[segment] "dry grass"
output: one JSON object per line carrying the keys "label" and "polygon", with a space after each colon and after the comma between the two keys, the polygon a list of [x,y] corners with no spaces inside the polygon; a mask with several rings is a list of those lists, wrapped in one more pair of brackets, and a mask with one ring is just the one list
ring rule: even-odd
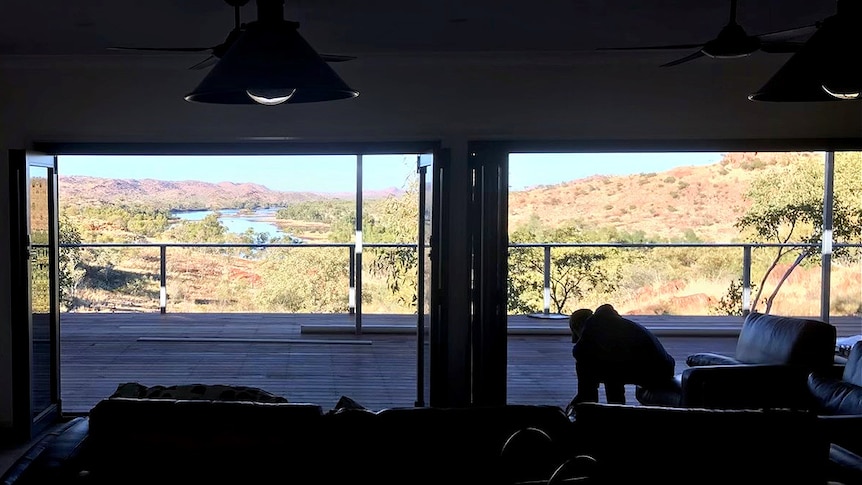
{"label": "dry grass", "polygon": [[[616,294],[613,300],[615,307],[622,313],[638,315],[660,314],[677,315],[707,315],[727,292],[730,281],[703,278],[686,281],[657,281],[634,292]],[[771,310],[772,314],[809,316],[820,315],[821,269],[817,268],[797,268],[780,289]],[[862,269],[844,266],[837,266],[832,269],[830,285],[830,314],[838,316],[862,315]],[[773,289],[780,276],[769,277],[757,309],[765,312],[765,299]],[[584,306],[594,308],[603,301],[584,302]]]}

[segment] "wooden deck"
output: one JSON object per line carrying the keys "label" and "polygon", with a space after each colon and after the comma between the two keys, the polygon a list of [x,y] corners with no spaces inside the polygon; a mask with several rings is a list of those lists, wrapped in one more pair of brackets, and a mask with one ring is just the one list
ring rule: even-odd
{"label": "wooden deck", "polygon": [[[61,397],[64,412],[75,414],[87,413],[99,400],[110,395],[120,383],[136,381],[146,385],[205,383],[255,386],[283,396],[294,402],[315,402],[329,410],[343,394],[372,409],[415,405],[417,394],[417,317],[413,315],[362,315],[362,334],[355,334],[355,318],[346,314],[271,314],[149,313],[69,313],[61,315]],[[574,394],[576,383],[567,322],[561,319],[514,316],[509,318],[507,397],[509,403],[565,405]],[[677,371],[683,370],[686,355],[698,351],[733,352],[742,319],[737,317],[697,317],[644,316],[631,318],[653,330],[677,361]],[[862,321],[858,318],[832,319],[840,336],[862,334]],[[425,398],[428,402],[428,346],[425,342]],[[627,401],[635,404],[633,387],[627,390]]]}

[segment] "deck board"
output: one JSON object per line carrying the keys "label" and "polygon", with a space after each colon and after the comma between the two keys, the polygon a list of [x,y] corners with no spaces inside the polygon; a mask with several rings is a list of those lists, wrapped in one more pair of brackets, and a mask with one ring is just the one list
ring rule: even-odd
{"label": "deck board", "polygon": [[[343,394],[373,409],[414,405],[417,397],[417,340],[415,315],[362,315],[363,331],[360,336],[354,333],[354,317],[347,314],[69,313],[61,315],[61,396],[64,413],[86,414],[99,400],[110,395],[120,383],[136,381],[146,385],[204,383],[255,386],[286,397],[293,402],[314,402],[329,410]],[[545,404],[565,406],[574,393],[576,385],[570,339],[565,321],[514,316],[509,321],[507,380],[507,402],[515,404]],[[737,317],[694,317],[646,316],[633,318],[654,330],[682,371],[686,355],[698,351],[733,352],[741,319]],[[839,336],[862,334],[862,320],[849,318],[834,320]],[[425,342],[425,403],[428,399],[428,346]],[[627,386],[627,401],[635,403],[633,386]],[[334,331],[307,331],[332,326]],[[721,332],[709,332],[709,328],[722,328]]]}

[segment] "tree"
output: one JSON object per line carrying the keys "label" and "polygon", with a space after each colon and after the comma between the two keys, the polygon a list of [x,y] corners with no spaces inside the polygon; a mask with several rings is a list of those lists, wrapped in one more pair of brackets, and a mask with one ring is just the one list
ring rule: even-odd
{"label": "tree", "polygon": [[201,221],[184,221],[170,230],[170,235],[180,242],[199,242],[220,243],[225,242],[225,236],[227,232],[227,228],[219,220],[221,215],[218,211],[206,215]]}
{"label": "tree", "polygon": [[[751,203],[749,209],[735,224],[739,229],[751,233],[753,242],[767,242],[787,244],[792,241],[802,243],[797,246],[777,246],[772,259],[762,277],[755,297],[752,301],[751,310],[755,311],[769,276],[786,256],[796,251],[796,256],[765,301],[766,307],[765,312],[769,313],[781,287],[796,267],[818,254],[823,227],[823,207],[824,167],[822,159],[814,154],[802,154],[787,165],[764,171],[762,175],[752,183],[745,196]],[[859,175],[862,171],[862,153],[836,153],[833,198],[833,242],[838,243],[848,243],[859,242],[862,231],[862,180]],[[835,258],[847,257],[850,252],[847,248],[836,247],[833,252]]]}
{"label": "tree", "polygon": [[[363,230],[367,242],[415,244],[418,238],[419,196],[419,177],[411,176],[406,183],[405,192],[397,196],[390,196],[369,206],[369,211],[363,216]],[[390,248],[374,248],[369,266],[373,273],[385,277],[389,289],[400,303],[408,305],[416,305],[418,298],[418,255],[415,247],[394,247]]]}
{"label": "tree", "polygon": [[[571,306],[589,294],[614,291],[619,277],[615,266],[606,264],[613,249],[585,248],[551,248],[550,285],[550,296],[553,309],[556,313],[567,313],[575,309]],[[532,247],[510,249],[507,293],[508,299],[508,311],[516,313],[534,313],[540,303],[544,285],[544,257],[543,248]],[[540,230],[526,228],[513,232],[511,240],[518,243],[534,243],[542,241],[565,242],[574,243],[587,241],[589,237],[578,225],[571,225],[544,233]]]}
{"label": "tree", "polygon": [[349,268],[347,255],[338,248],[305,248],[298,244],[298,248],[280,248],[274,252],[269,252],[260,267],[261,285],[254,297],[256,305],[266,311],[273,311],[307,313],[338,313],[346,311],[348,306],[348,295],[347,295]]}
{"label": "tree", "polygon": [[[726,294],[719,299],[711,310],[711,314],[722,315],[743,316],[742,297],[742,290],[744,286],[742,278],[731,282]],[[751,286],[756,289],[756,285]]]}
{"label": "tree", "polygon": [[[76,308],[76,291],[86,272],[81,266],[82,260],[79,248],[62,247],[59,251],[58,259],[59,267],[59,292],[60,304],[67,311]],[[65,217],[61,217],[59,224],[59,244],[81,244],[80,234],[76,227]]]}

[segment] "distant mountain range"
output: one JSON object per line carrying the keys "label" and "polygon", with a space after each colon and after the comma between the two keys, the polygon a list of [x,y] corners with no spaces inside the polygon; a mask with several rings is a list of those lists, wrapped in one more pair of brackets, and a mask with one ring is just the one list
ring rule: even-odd
{"label": "distant mountain range", "polygon": [[[779,176],[784,167],[801,157],[823,157],[809,152],[783,153],[761,152],[757,153],[731,153],[715,164],[703,166],[682,166],[660,173],[644,173],[622,176],[599,175],[511,192],[509,196],[509,230],[536,224],[552,228],[575,222],[592,227],[614,228],[631,233],[641,231],[646,235],[677,239],[693,232],[702,241],[738,241],[739,231],[733,226],[750,204],[743,196],[753,180],[768,171]],[[122,180],[79,176],[60,176],[59,187],[61,204],[115,203],[142,204],[159,208],[184,210],[275,207],[303,201],[332,199],[353,200],[354,193],[283,192],[271,190],[259,184],[224,182],[216,184],[197,181]],[[364,192],[364,199],[371,199],[403,194],[403,190],[392,188],[384,190]]]}
{"label": "distant mountain range", "polygon": [[[70,203],[81,204],[106,203],[117,204],[140,204],[163,209],[213,209],[275,207],[303,201],[331,199],[351,200],[356,196],[352,193],[339,192],[332,193],[276,191],[259,184],[230,182],[210,183],[198,181],[166,181],[150,179],[113,179],[84,176],[60,176],[58,192],[61,205]],[[364,191],[363,198],[372,199],[401,194],[402,190],[393,187],[384,190]]]}
{"label": "distant mountain range", "polygon": [[661,173],[644,173],[622,176],[595,175],[587,178],[511,192],[509,196],[509,230],[538,223],[546,227],[556,227],[575,222],[591,227],[611,227],[631,233],[642,231],[645,235],[679,239],[692,231],[700,240],[714,242],[728,242],[740,239],[739,231],[734,225],[751,204],[744,196],[752,181],[768,172],[779,176],[784,167],[803,157],[816,157],[821,160],[824,155],[807,152],[782,153],[776,152],[727,153],[718,163],[702,166],[681,166]]}

